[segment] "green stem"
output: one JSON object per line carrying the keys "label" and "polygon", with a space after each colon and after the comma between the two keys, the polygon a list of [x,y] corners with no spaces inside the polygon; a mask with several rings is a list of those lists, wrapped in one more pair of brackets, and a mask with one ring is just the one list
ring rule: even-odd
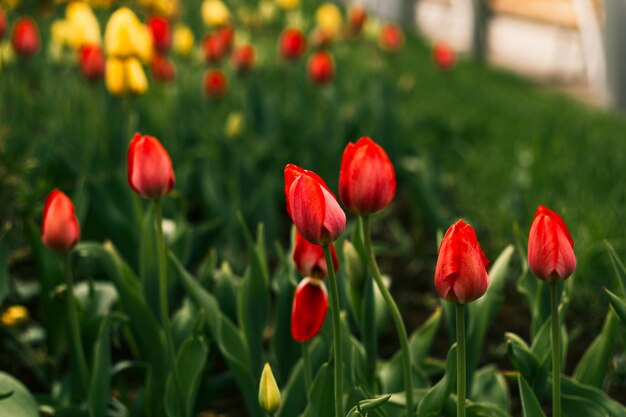
{"label": "green stem", "polygon": [[[365,349],[368,368],[368,375],[373,383],[375,379],[375,371],[377,359],[377,338],[375,314],[375,306],[374,283],[371,274],[366,274],[365,281],[363,288],[364,292],[361,313],[361,330]],[[364,227],[363,217],[359,217],[359,222],[362,231]]]}
{"label": "green stem", "polygon": [[71,351],[75,361],[74,363],[77,367],[80,380],[81,389],[83,393],[89,392],[89,373],[85,356],[81,340],[81,335],[79,321],[77,304],[74,296],[73,283],[73,276],[70,261],[69,252],[65,256],[65,267],[67,312],[68,316],[70,343]]}
{"label": "green stem", "polygon": [[342,353],[342,337],[338,288],[333,263],[330,244],[323,245],[328,273],[328,277],[330,284],[330,293],[333,324],[334,346],[334,363],[335,405],[335,417],[343,417],[343,383],[342,362],[343,358]]}
{"label": "green stem", "polygon": [[466,355],[465,328],[464,304],[456,303],[456,320],[457,342],[457,417],[465,417],[466,413],[465,409],[466,395]]}
{"label": "green stem", "polygon": [[376,260],[372,245],[369,218],[368,216],[362,216],[363,234],[366,252],[371,273],[378,287],[381,292],[393,319],[398,334],[402,352],[404,373],[407,416],[414,417],[413,388],[413,383],[410,351],[407,333],[399,310],[393,298],[384,283],[379,269]]}
{"label": "green stem", "polygon": [[178,404],[182,411],[181,416],[185,415],[184,408],[185,410],[184,397],[182,391],[178,369],[176,365],[176,357],[169,315],[168,298],[166,251],[162,226],[162,212],[160,200],[154,200],[155,210],[155,224],[157,232],[158,257],[159,263],[160,310],[162,324],[165,335],[166,347],[169,360],[175,388],[178,395]]}
{"label": "green stem", "polygon": [[561,417],[561,386],[560,343],[559,315],[558,306],[559,306],[558,283],[554,281],[550,283],[551,303],[552,357],[552,368],[553,378],[552,385],[553,407],[553,417]]}
{"label": "green stem", "polygon": [[301,344],[302,350],[303,359],[305,387],[306,391],[308,397],[312,383],[312,378],[310,362],[309,345],[308,341],[306,341]]}

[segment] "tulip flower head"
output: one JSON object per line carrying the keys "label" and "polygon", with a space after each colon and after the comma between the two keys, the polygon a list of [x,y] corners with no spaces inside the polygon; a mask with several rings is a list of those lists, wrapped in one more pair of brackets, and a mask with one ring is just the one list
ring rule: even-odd
{"label": "tulip flower head", "polygon": [[361,5],[355,5],[349,8],[348,15],[349,29],[351,34],[356,35],[360,34],[367,19],[367,9]]}
{"label": "tulip flower head", "polygon": [[176,76],[176,69],[173,62],[167,56],[159,54],[154,54],[151,64],[152,75],[155,80],[163,82],[170,82],[174,80]]}
{"label": "tulip flower head", "polygon": [[328,300],[327,291],[323,281],[313,278],[305,278],[300,283],[296,289],[294,295],[294,299],[292,307],[291,328],[292,337],[299,342],[305,342],[318,334],[323,324],[328,308]]}
{"label": "tulip flower head", "polygon": [[449,45],[443,42],[437,42],[433,47],[433,58],[436,65],[439,69],[444,71],[449,70],[454,66],[456,60],[454,51]]}
{"label": "tulip flower head", "polygon": [[255,64],[255,60],[256,56],[255,49],[252,45],[248,44],[244,44],[235,49],[232,56],[232,64],[236,71],[241,73],[245,73],[250,72],[253,68]]}
{"label": "tulip flower head", "polygon": [[78,60],[82,75],[88,80],[95,81],[102,79],[105,71],[105,59],[103,51],[99,45],[85,45],[78,51]]}
{"label": "tulip flower head", "polygon": [[226,5],[222,1],[218,0],[204,0],[202,7],[202,15],[204,22],[207,26],[219,27],[225,25],[229,22],[230,18],[230,13]]}
{"label": "tulip flower head", "polygon": [[143,62],[149,62],[152,55],[153,45],[152,36],[149,29],[141,23],[133,11],[126,7],[120,7],[110,17],[105,30],[105,49],[108,56],[119,58],[125,58],[133,56],[140,58]]}
{"label": "tulip flower head", "polygon": [[169,22],[166,18],[159,16],[151,17],[147,23],[148,27],[152,36],[154,46],[156,50],[162,53],[166,52],[171,48],[172,40],[171,31],[171,27]]}
{"label": "tulip flower head", "polygon": [[38,52],[40,44],[39,32],[35,21],[29,17],[22,17],[14,25],[11,39],[13,48],[15,50],[16,54],[25,57],[30,57],[34,55]]}
{"label": "tulip flower head", "polygon": [[317,26],[330,34],[334,37],[338,35],[343,25],[343,18],[339,7],[331,3],[325,3],[320,5],[316,11],[316,18]]}
{"label": "tulip flower head", "polygon": [[281,400],[281,395],[269,363],[266,363],[262,372],[259,387],[259,404],[263,410],[272,415],[278,410]]}
{"label": "tulip flower head", "polygon": [[208,70],[204,75],[203,82],[204,90],[206,95],[211,98],[216,99],[222,98],[227,94],[228,90],[228,80],[226,76],[222,71],[218,70]]}
{"label": "tulip flower head", "polygon": [[309,79],[315,84],[322,85],[330,83],[334,77],[335,67],[332,56],[327,51],[319,51],[310,57],[308,64],[308,71]]}
{"label": "tulip flower head", "polygon": [[177,54],[184,56],[189,56],[193,48],[195,39],[193,33],[189,27],[183,25],[179,25],[174,29],[173,40],[174,48]]}
{"label": "tulip flower head", "polygon": [[303,237],[310,242],[322,246],[334,242],[343,232],[346,225],[346,218],[335,197],[326,184],[318,175],[311,171],[305,170],[293,164],[289,164],[284,168],[285,191],[288,214]]}
{"label": "tulip flower head", "polygon": [[75,246],[80,238],[80,227],[75,212],[74,206],[70,198],[58,189],[54,189],[47,197],[45,201],[41,233],[43,243],[49,248],[55,251],[62,252],[66,252]]}
{"label": "tulip flower head", "polygon": [[381,48],[387,51],[394,52],[401,50],[404,45],[404,35],[401,28],[397,25],[393,23],[387,23],[381,28],[379,40],[379,44]]}
{"label": "tulip flower head", "polygon": [[7,24],[7,20],[6,15],[3,9],[0,6],[0,41],[3,40],[6,34]]}
{"label": "tulip flower head", "polygon": [[474,229],[468,224],[460,220],[448,229],[441,243],[435,273],[435,287],[440,296],[448,302],[463,304],[476,300],[486,293],[490,280],[486,268],[489,262],[482,251],[476,237]]}
{"label": "tulip flower head", "polygon": [[74,1],[67,4],[64,20],[56,21],[53,27],[53,37],[56,41],[67,45],[77,51],[86,45],[101,45],[100,25],[90,6],[86,2]]}
{"label": "tulip flower head", "polygon": [[340,172],[339,191],[342,202],[351,212],[361,215],[369,215],[380,211],[389,205],[395,195],[396,185],[395,171],[385,151],[369,137],[363,137],[356,143],[349,143],[344,150]]}
{"label": "tulip flower head", "polygon": [[[311,243],[304,239],[300,233],[296,231],[296,240],[293,255],[293,261],[299,273],[305,277],[310,277],[322,280],[326,278],[328,274],[327,266],[323,249],[321,246]],[[334,271],[337,272],[339,265],[334,245],[331,245],[331,255],[332,255]]]}
{"label": "tulip flower head", "polygon": [[576,259],[573,249],[574,243],[565,223],[558,214],[544,206],[539,206],[536,212],[535,217],[530,229],[528,245],[528,260],[529,268],[536,277],[548,282],[565,280],[572,275],[576,266]]}
{"label": "tulip flower head", "polygon": [[154,137],[148,136],[143,136],[139,133],[136,133],[129,146],[127,156],[127,166],[128,180],[131,187],[136,193],[142,197],[154,200],[157,200],[169,193],[173,189],[175,182],[175,176],[170,157],[168,153],[158,140]]}
{"label": "tulip flower head", "polygon": [[281,34],[279,42],[280,52],[283,57],[289,60],[297,60],[306,51],[306,38],[302,32],[302,31],[296,28],[286,28]]}

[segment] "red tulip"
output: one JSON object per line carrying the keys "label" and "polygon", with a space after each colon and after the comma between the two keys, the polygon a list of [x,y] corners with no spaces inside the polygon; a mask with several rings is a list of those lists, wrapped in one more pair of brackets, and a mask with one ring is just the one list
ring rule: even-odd
{"label": "red tulip", "polygon": [[223,39],[217,33],[213,33],[206,36],[203,41],[203,48],[205,60],[210,63],[216,63],[222,60],[222,58],[226,55],[227,51],[226,45]]}
{"label": "red tulip", "polygon": [[0,10],[0,40],[1,40],[5,37],[7,26],[7,20],[6,15],[3,9],[1,7]]}
{"label": "red tulip", "polygon": [[234,44],[235,34],[235,29],[231,26],[223,26],[218,29],[215,33],[221,40],[224,47],[225,53],[229,53],[232,49]]}
{"label": "red tulip", "polygon": [[13,27],[12,38],[12,42],[13,48],[18,55],[27,57],[35,55],[38,51],[40,42],[38,29],[35,21],[28,17],[23,17],[18,20]]}
{"label": "red tulip", "polygon": [[570,234],[565,223],[557,213],[543,206],[539,206],[530,230],[528,246],[528,261],[530,269],[534,275],[543,280],[551,282],[563,280],[572,275],[576,266],[576,258],[573,250],[574,244]]}
{"label": "red tulip", "polygon": [[153,41],[154,46],[158,51],[163,53],[168,51],[171,47],[172,41],[171,29],[170,22],[166,18],[159,16],[155,16],[150,18],[147,25],[152,35]]}
{"label": "red tulip", "polygon": [[339,191],[342,202],[352,212],[361,215],[368,215],[380,211],[389,205],[395,195],[396,185],[395,171],[385,151],[369,137],[363,137],[355,144],[349,142],[344,151],[340,172]]}
{"label": "red tulip", "polygon": [[170,82],[174,80],[176,76],[176,69],[173,62],[166,56],[159,54],[155,54],[152,59],[151,63],[151,67],[153,78],[156,80],[164,82]]}
{"label": "red tulip", "polygon": [[47,197],[45,201],[41,233],[43,243],[52,250],[63,252],[67,251],[76,245],[80,238],[80,227],[75,212],[74,206],[70,198],[58,189],[54,189]]}
{"label": "red tulip", "polygon": [[78,55],[78,59],[81,71],[81,72],[85,78],[91,81],[99,80],[103,78],[105,70],[105,59],[104,54],[100,46],[96,45],[85,45],[79,49]]}
{"label": "red tulip", "polygon": [[308,71],[309,79],[316,84],[321,85],[331,82],[334,76],[334,62],[332,57],[327,51],[320,51],[312,55],[308,63]]}
{"label": "red tulip", "polygon": [[299,284],[294,294],[294,299],[292,309],[291,332],[294,339],[299,342],[304,342],[312,338],[319,333],[324,321],[328,307],[327,291],[323,282],[317,279],[311,278],[305,278]]}
{"label": "red tulip", "polygon": [[298,28],[287,28],[282,33],[279,41],[280,51],[283,57],[290,60],[297,60],[306,51],[306,39],[303,33]]}
{"label": "red tulip", "polygon": [[298,230],[307,241],[319,245],[326,245],[336,240],[345,229],[346,221],[345,214],[337,202],[336,198],[325,183],[317,174],[288,163],[284,170],[285,190],[287,205],[287,212]]}
{"label": "red tulip", "polygon": [[486,268],[489,262],[482,251],[476,237],[474,229],[468,224],[460,220],[449,228],[441,243],[435,273],[435,287],[440,296],[450,302],[464,304],[480,298],[486,291],[490,281]]}
{"label": "red tulip", "polygon": [[433,58],[435,63],[439,69],[444,70],[449,70],[454,66],[455,62],[455,54],[451,47],[447,44],[443,42],[437,42],[433,47]]}
{"label": "red tulip", "polygon": [[255,64],[255,58],[256,56],[255,49],[252,45],[248,44],[244,44],[239,47],[233,52],[232,61],[234,68],[239,72],[243,73],[248,72],[252,70]]}
{"label": "red tulip", "polygon": [[131,187],[136,193],[143,197],[155,200],[159,199],[168,193],[173,189],[175,181],[175,176],[170,157],[168,153],[158,140],[154,137],[150,136],[143,136],[139,133],[136,133],[128,148],[127,159],[127,166],[128,180]]}
{"label": "red tulip", "polygon": [[204,76],[203,82],[205,94],[209,97],[214,98],[221,98],[227,94],[228,88],[228,81],[226,75],[222,71],[218,70],[208,70]]}
{"label": "red tulip", "polygon": [[361,32],[365,22],[367,18],[367,9],[360,5],[355,5],[350,8],[348,14],[348,19],[350,30],[352,34],[357,35]]}
{"label": "red tulip", "polygon": [[388,23],[382,26],[380,33],[379,42],[381,48],[389,51],[396,52],[402,49],[404,42],[404,35],[401,28],[397,25],[393,23]]}
{"label": "red tulip", "polygon": [[[293,255],[293,260],[299,273],[305,277],[310,277],[324,280],[328,273],[324,252],[321,246],[311,243],[304,239],[300,233],[296,231],[296,240]],[[333,261],[333,266],[336,273],[339,265],[334,245],[331,244],[331,253]]]}

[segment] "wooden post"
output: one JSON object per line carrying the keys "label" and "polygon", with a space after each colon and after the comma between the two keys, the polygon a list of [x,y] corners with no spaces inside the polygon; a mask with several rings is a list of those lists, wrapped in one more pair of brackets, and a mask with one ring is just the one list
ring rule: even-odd
{"label": "wooden post", "polygon": [[489,15],[489,9],[486,0],[471,0],[472,4],[473,19],[472,23],[472,36],[471,41],[472,53],[477,60],[483,61],[486,55],[487,41],[488,32],[487,34]]}
{"label": "wooden post", "polygon": [[608,88],[612,103],[616,107],[620,109],[626,109],[626,50],[624,46],[624,39],[626,39],[626,2],[623,0],[604,0],[605,14],[605,34],[604,40],[606,56],[607,80]]}

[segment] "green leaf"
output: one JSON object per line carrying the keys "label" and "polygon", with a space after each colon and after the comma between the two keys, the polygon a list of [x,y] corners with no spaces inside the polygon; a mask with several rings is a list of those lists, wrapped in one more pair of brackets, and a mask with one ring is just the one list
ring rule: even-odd
{"label": "green leaf", "polygon": [[506,333],[505,336],[507,340],[507,353],[515,369],[517,369],[526,380],[530,382],[533,392],[542,395],[546,386],[549,368],[549,363],[546,361],[540,362],[540,359],[535,355],[524,341],[518,336],[512,333]]}
{"label": "green leaf", "polygon": [[444,375],[438,383],[428,390],[419,403],[418,414],[421,417],[438,417],[448,400],[456,379],[456,356],[457,348],[456,344],[453,344],[448,353],[446,359],[446,370]]}
{"label": "green leaf", "polygon": [[595,404],[596,409],[604,409],[609,416],[614,417],[626,417],[626,410],[625,406],[612,399],[603,391],[597,388],[587,385],[582,384],[569,377],[565,376],[561,379],[562,392],[564,396],[564,408],[565,406],[565,395],[572,397],[583,398]]}
{"label": "green leaf", "polygon": [[614,313],[610,310],[607,314],[603,328],[601,332],[594,340],[585,352],[577,365],[573,375],[574,379],[581,383],[601,388],[609,369],[609,363],[611,359],[616,339],[618,327],[618,320]]}
{"label": "green leaf", "polygon": [[605,412],[605,410],[598,408],[596,404],[583,397],[563,395],[562,398],[562,411],[564,416],[574,416],[597,417],[613,417]]}
{"label": "green leaf", "polygon": [[4,395],[12,391],[12,395],[4,399],[0,400],[0,416],[21,417],[34,417],[39,416],[38,405],[33,396],[23,384],[8,373],[0,372],[0,387]]}
{"label": "green leaf", "polygon": [[509,410],[509,397],[508,386],[503,376],[494,365],[488,365],[478,370],[474,375],[474,380],[470,396],[474,401],[494,404],[504,410]]}
{"label": "green leaf", "polygon": [[518,382],[520,393],[520,400],[522,407],[523,417],[546,417],[533,391],[528,384],[524,378],[520,374],[518,377]]}
{"label": "green leaf", "polygon": [[609,301],[613,310],[618,316],[624,325],[626,325],[626,302],[622,301],[619,297],[607,289],[605,288],[604,290],[609,297]]}
{"label": "green leaf", "polygon": [[334,413],[334,388],[333,367],[326,363],[320,369],[312,385],[309,395],[308,405],[303,416],[306,417],[323,417],[332,416]]}
{"label": "green leaf", "polygon": [[5,242],[5,238],[6,234],[2,234],[0,237],[0,305],[2,305],[4,300],[9,292],[9,285],[10,279],[7,261],[8,254],[8,250],[7,245]]}
{"label": "green leaf", "polygon": [[223,262],[218,270],[215,271],[214,276],[215,277],[213,289],[213,293],[219,303],[220,308],[225,315],[232,320],[237,320],[237,295],[241,287],[239,278],[235,276],[228,262]]}
{"label": "green leaf", "polygon": [[[192,336],[186,340],[178,352],[176,361],[184,403],[183,405],[185,416],[190,416],[193,414],[196,397],[199,384],[206,361],[208,349],[203,338]],[[167,380],[166,389],[165,405],[168,416],[177,417],[181,406],[178,404],[179,398],[171,373]]]}
{"label": "green leaf", "polygon": [[626,267],[617,254],[614,248],[611,243],[605,240],[604,242],[606,247],[609,254],[610,260],[614,270],[617,281],[617,285],[618,291],[621,297],[626,297]]}
{"label": "green leaf", "polygon": [[510,417],[509,413],[503,409],[499,405],[483,402],[474,402],[469,404],[466,408],[466,413],[467,417]]}
{"label": "green leaf", "polygon": [[426,358],[434,340],[440,325],[442,313],[438,307],[431,315],[411,336],[409,341],[412,360],[415,366],[423,368]]}
{"label": "green leaf", "polygon": [[178,350],[187,340],[193,333],[195,323],[197,322],[198,310],[193,302],[189,298],[185,298],[182,305],[175,313],[172,319],[172,330],[175,349]]}
{"label": "green leaf", "polygon": [[88,408],[90,417],[96,417],[105,416],[110,396],[111,376],[111,367],[110,336],[109,325],[110,321],[109,317],[105,317],[102,321],[100,328],[99,334],[94,347],[91,381],[88,396]]}

